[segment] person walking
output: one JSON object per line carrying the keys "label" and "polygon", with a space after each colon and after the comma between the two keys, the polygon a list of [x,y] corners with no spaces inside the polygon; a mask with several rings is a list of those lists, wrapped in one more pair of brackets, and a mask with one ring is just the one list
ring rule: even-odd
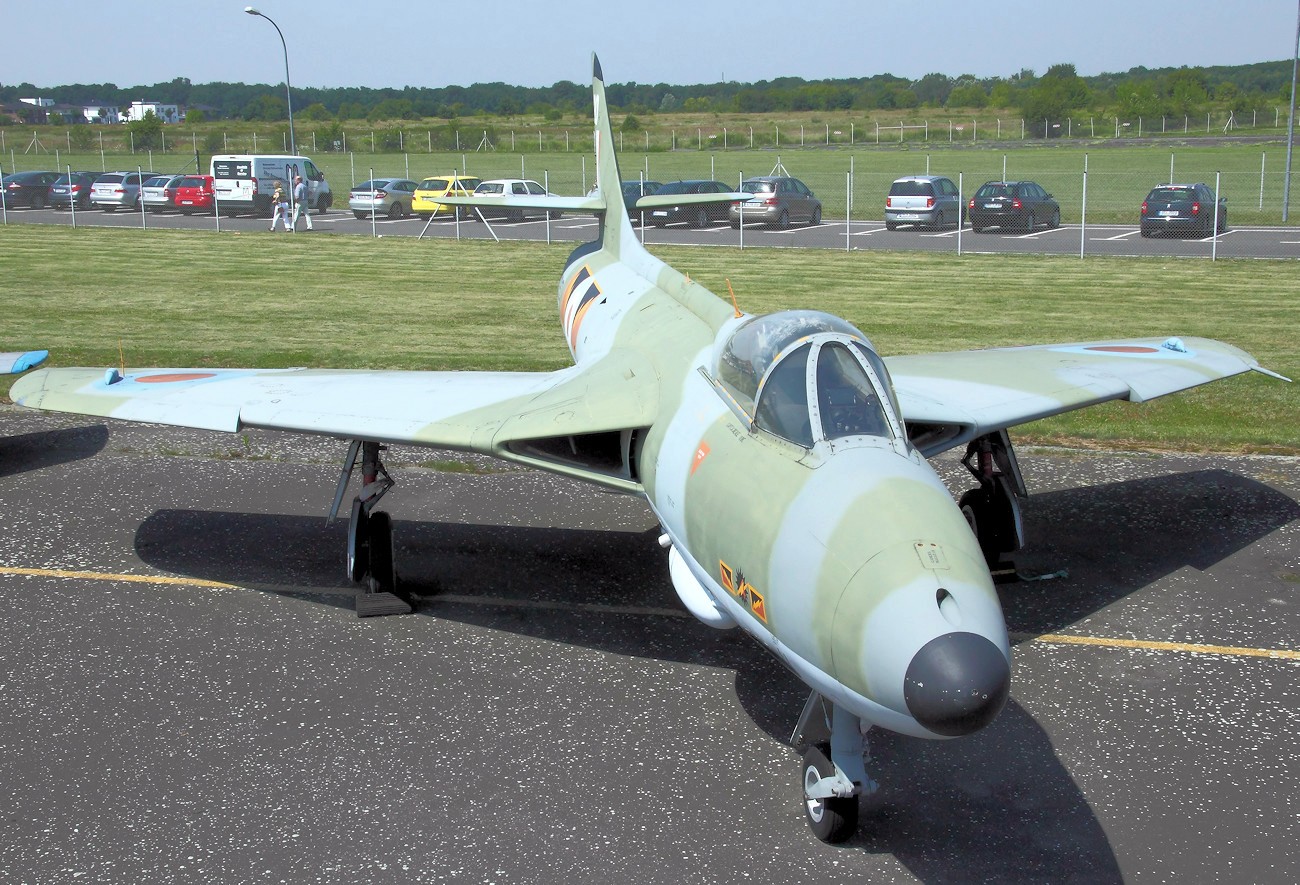
{"label": "person walking", "polygon": [[310,209],[308,203],[308,190],[303,178],[299,175],[295,176],[292,194],[294,202],[293,215],[290,230],[296,231],[299,218],[303,218],[306,223],[306,230],[310,231],[314,229],[310,214]]}
{"label": "person walking", "polygon": [[276,180],[272,196],[273,212],[270,229],[274,233],[277,223],[282,222],[285,230],[289,231],[289,202],[283,184],[280,180]]}

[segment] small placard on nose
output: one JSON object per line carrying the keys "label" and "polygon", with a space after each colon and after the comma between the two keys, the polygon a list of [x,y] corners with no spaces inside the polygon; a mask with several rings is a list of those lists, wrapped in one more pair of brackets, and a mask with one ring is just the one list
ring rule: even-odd
{"label": "small placard on nose", "polygon": [[932,542],[917,542],[913,545],[924,568],[935,570],[945,570],[949,569],[945,554],[941,546]]}

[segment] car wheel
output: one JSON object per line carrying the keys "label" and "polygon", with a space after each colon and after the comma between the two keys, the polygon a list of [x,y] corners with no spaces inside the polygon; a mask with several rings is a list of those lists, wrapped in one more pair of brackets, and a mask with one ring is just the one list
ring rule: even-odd
{"label": "car wheel", "polygon": [[1153,236],[1153,231],[1146,227],[1140,227],[1140,235],[1145,238],[1149,238]]}
{"label": "car wheel", "polygon": [[1054,229],[1059,228],[1061,221],[1059,208],[1054,210],[1049,223],[1049,228]]}
{"label": "car wheel", "polygon": [[1219,216],[1218,220],[1217,231],[1219,233],[1224,233],[1227,229],[1226,212]]}
{"label": "car wheel", "polygon": [[936,215],[933,227],[936,230],[942,230],[946,223],[946,219],[944,213],[941,211]]}
{"label": "car wheel", "polygon": [[817,205],[814,209],[809,222],[809,226],[819,226],[822,220],[822,209],[820,205]]}
{"label": "car wheel", "polygon": [[888,222],[888,220],[885,224],[886,230],[891,231],[895,231],[899,225],[895,222]]}
{"label": "car wheel", "polygon": [[43,209],[46,205],[46,200],[44,195],[38,193],[32,196],[30,203],[32,209]]}
{"label": "car wheel", "polygon": [[788,211],[783,209],[775,224],[776,229],[785,230],[789,228],[790,223]]}
{"label": "car wheel", "polygon": [[327,213],[332,205],[332,195],[325,195],[325,196],[318,198],[317,207],[318,214],[322,215]]}
{"label": "car wheel", "polygon": [[402,206],[400,202],[394,202],[388,207],[387,214],[388,218],[393,219],[402,217]]}
{"label": "car wheel", "polygon": [[982,233],[985,229],[983,226],[971,224],[971,229],[973,233]]}
{"label": "car wheel", "polygon": [[702,207],[698,209],[692,226],[698,229],[707,227],[710,221],[707,210]]}
{"label": "car wheel", "polygon": [[116,211],[117,206],[106,205],[102,207],[104,212],[109,213]]}
{"label": "car wheel", "polygon": [[1037,220],[1034,213],[1030,212],[1027,216],[1025,222],[1025,232],[1034,232],[1037,226]]}
{"label": "car wheel", "polygon": [[353,214],[357,220],[363,220],[367,217],[367,213],[359,211],[354,210]]}

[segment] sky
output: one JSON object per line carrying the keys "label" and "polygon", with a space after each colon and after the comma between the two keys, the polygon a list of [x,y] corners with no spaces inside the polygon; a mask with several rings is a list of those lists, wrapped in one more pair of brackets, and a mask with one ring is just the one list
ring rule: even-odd
{"label": "sky", "polygon": [[[1136,67],[1233,65],[1293,58],[1298,8],[1296,0],[1106,0],[1083,3],[959,0],[803,0],[664,0],[636,4],[612,0],[491,0],[456,5],[389,0],[257,0],[256,7],[284,31],[292,86],[432,87],[497,81],[520,86],[548,86],[558,81],[589,82],[591,52],[599,54],[607,82],[691,84],[725,81],[755,82],[789,75],[806,79],[865,77],[888,73],[914,80],[928,73],[1006,77],[1026,68],[1041,74],[1054,63],[1073,63],[1082,76]],[[0,83],[48,86],[78,83],[112,83],[124,88],[186,77],[195,82],[284,83],[284,54],[272,23],[244,12],[245,3],[220,0],[5,0],[0,6]]]}

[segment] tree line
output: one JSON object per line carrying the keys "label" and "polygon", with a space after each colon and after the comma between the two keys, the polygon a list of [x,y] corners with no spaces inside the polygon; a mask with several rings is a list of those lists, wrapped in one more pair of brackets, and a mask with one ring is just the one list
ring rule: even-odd
{"label": "tree line", "polygon": [[[1082,110],[1127,118],[1193,114],[1211,108],[1243,114],[1289,103],[1292,62],[1288,60],[1236,66],[1149,69],[1137,66],[1124,73],[1079,76],[1073,64],[1055,64],[1040,76],[1026,68],[1004,78],[932,73],[913,81],[887,74],[855,79],[806,80],[792,77],[752,83],[725,82],[689,85],[621,83],[607,85],[607,96],[614,111],[640,115],[674,112],[747,113],[931,108],[974,109],[989,107],[1015,109],[1027,120],[1058,120]],[[553,120],[591,116],[588,88],[567,80],[547,87],[521,87],[498,82],[462,86],[382,88],[359,87],[293,88],[294,117],[319,122],[365,120],[372,122],[488,115],[508,118],[528,114]],[[0,102],[13,106],[19,98],[40,96],[71,107],[96,102],[124,107],[140,97],[187,107],[191,123],[206,119],[285,120],[288,111],[282,86],[220,82],[196,84],[180,76],[167,82],[121,88],[111,83],[65,85],[39,88],[29,83],[0,86]]]}

